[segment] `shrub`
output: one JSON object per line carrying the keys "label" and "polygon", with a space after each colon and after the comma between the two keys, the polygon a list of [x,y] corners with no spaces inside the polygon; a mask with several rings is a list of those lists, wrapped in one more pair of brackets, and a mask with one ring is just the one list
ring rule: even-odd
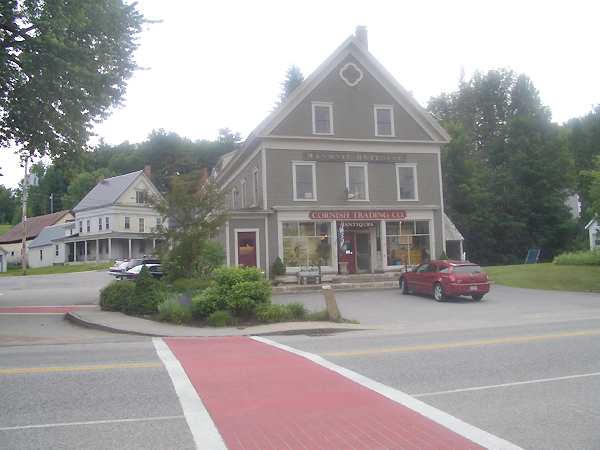
{"label": "shrub", "polygon": [[187,293],[191,295],[192,297],[200,293],[210,285],[211,279],[209,278],[182,278],[175,280],[168,285],[165,283],[165,290],[171,293],[181,293],[179,294]]}
{"label": "shrub", "polygon": [[447,255],[445,251],[441,251],[443,252],[440,255],[439,260],[448,260],[450,259]]}
{"label": "shrub", "polygon": [[204,317],[220,310],[226,310],[231,314],[237,316],[252,315],[258,305],[269,303],[272,292],[272,286],[264,277],[262,272],[259,268],[239,267],[222,267],[214,271],[213,279],[210,286],[193,299],[193,314],[198,317]]}
{"label": "shrub", "polygon": [[308,312],[306,308],[303,303],[298,302],[294,302],[294,303],[289,304],[288,303],[287,308],[290,312],[291,317],[293,320],[297,320],[304,319],[308,314]]}
{"label": "shrub", "polygon": [[553,264],[560,265],[590,266],[600,265],[600,251],[594,250],[596,251],[583,251],[572,253],[566,253],[558,256],[553,259]]}
{"label": "shrub", "polygon": [[107,285],[100,290],[99,302],[101,310],[106,311],[115,311],[122,312],[125,305],[133,293],[136,285],[130,281],[121,281],[119,282],[114,282]]}
{"label": "shrub", "polygon": [[168,321],[177,324],[188,323],[191,319],[192,315],[191,310],[191,304],[185,301],[188,299],[186,295],[184,300],[182,296],[174,296],[160,303],[157,308],[159,313],[158,319],[162,321]]}
{"label": "shrub", "polygon": [[206,323],[211,326],[217,327],[230,326],[235,323],[235,319],[228,311],[224,311],[216,311],[209,315],[206,320]]}
{"label": "shrub", "polygon": [[285,321],[291,318],[291,312],[286,306],[277,304],[263,304],[256,308],[256,317],[269,323]]}
{"label": "shrub", "polygon": [[275,260],[272,265],[272,273],[275,275],[286,275],[286,270],[285,266],[279,256],[275,259]]}
{"label": "shrub", "polygon": [[125,305],[124,312],[129,315],[138,315],[151,314],[157,311],[158,304],[161,302],[162,298],[155,279],[151,275],[147,267],[144,265],[140,271],[136,280],[133,293]]}

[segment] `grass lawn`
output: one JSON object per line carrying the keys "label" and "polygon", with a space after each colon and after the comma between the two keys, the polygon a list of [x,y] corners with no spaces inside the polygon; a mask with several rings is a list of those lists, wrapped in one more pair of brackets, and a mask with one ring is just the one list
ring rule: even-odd
{"label": "grass lawn", "polygon": [[14,227],[12,225],[8,225],[2,224],[4,225],[0,225],[0,236],[4,235],[7,232]]}
{"label": "grass lawn", "polygon": [[593,292],[600,293],[600,266],[577,266],[555,265],[550,263],[536,264],[504,266],[491,266],[485,268],[491,280],[499,284],[514,287],[544,290],[582,292]]}
{"label": "grass lawn", "polygon": [[[101,270],[107,270],[115,263],[99,263],[97,266],[96,263],[88,263],[90,264],[78,265],[50,266],[32,269],[33,268],[27,268],[26,272],[27,276],[32,275],[57,274]],[[0,273],[0,277],[11,276],[22,276],[22,271],[21,267],[9,266],[7,273]]]}

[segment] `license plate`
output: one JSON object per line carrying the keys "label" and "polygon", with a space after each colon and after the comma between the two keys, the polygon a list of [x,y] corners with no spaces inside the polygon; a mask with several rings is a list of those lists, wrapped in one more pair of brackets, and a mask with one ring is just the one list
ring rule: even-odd
{"label": "license plate", "polygon": [[472,291],[476,291],[477,290],[477,286],[471,286],[468,288]]}

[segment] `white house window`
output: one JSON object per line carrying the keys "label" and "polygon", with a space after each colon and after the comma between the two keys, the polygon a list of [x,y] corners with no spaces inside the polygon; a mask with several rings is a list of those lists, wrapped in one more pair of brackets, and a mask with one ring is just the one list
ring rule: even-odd
{"label": "white house window", "polygon": [[241,181],[241,191],[242,199],[242,208],[246,208],[247,203],[246,188],[246,183],[245,179]]}
{"label": "white house window", "polygon": [[347,63],[340,71],[340,76],[349,86],[353,86],[357,85],[359,81],[363,78],[363,73],[356,65],[352,63]]}
{"label": "white house window", "polygon": [[109,226],[110,222],[109,221],[109,217],[106,217],[105,220],[105,229],[108,230],[109,230]]}
{"label": "white house window", "polygon": [[43,259],[43,251],[41,248],[39,252],[39,258],[41,262]]}
{"label": "white house window", "polygon": [[162,222],[161,218],[156,218],[156,229],[158,230],[162,228]]}
{"label": "white house window", "polygon": [[253,195],[254,197],[253,202],[253,206],[258,206],[259,202],[259,184],[258,169],[254,169],[253,174]]}
{"label": "white house window", "polygon": [[143,190],[137,190],[136,193],[136,203],[143,204],[141,203],[145,203],[147,196],[147,192]]}
{"label": "white house window", "polygon": [[416,165],[396,164],[397,178],[397,195],[398,201],[407,200],[418,200],[417,181],[417,176]]}
{"label": "white house window", "polygon": [[394,136],[393,107],[391,106],[374,106],[375,124],[375,136]]}
{"label": "white house window", "polygon": [[55,256],[59,256],[59,245],[55,245]]}
{"label": "white house window", "polygon": [[330,103],[312,103],[313,129],[313,134],[320,134],[333,135],[333,123],[332,119],[333,109],[333,105]]}
{"label": "white house window", "polygon": [[369,200],[368,185],[368,177],[367,164],[359,163],[346,163],[346,187],[348,191],[348,200],[358,200],[367,201]]}
{"label": "white house window", "polygon": [[237,196],[238,192],[237,189],[234,189],[232,192],[232,209],[236,209],[237,205]]}
{"label": "white house window", "polygon": [[124,228],[127,230],[131,229],[130,228],[130,217],[126,217],[128,216],[124,217]]}
{"label": "white house window", "polygon": [[316,177],[315,172],[316,166],[316,162],[292,162],[293,174],[293,178],[294,200],[303,201],[317,201],[316,188]]}
{"label": "white house window", "polygon": [[139,218],[139,233],[145,233],[145,219],[143,218]]}
{"label": "white house window", "polygon": [[99,218],[98,221],[98,230],[101,231],[102,229],[103,224],[102,222],[102,218]]}
{"label": "white house window", "polygon": [[83,221],[79,221],[79,233],[82,233],[83,231]]}
{"label": "white house window", "polygon": [[90,232],[91,230],[91,224],[90,220],[87,220],[86,223],[86,228],[87,232]]}

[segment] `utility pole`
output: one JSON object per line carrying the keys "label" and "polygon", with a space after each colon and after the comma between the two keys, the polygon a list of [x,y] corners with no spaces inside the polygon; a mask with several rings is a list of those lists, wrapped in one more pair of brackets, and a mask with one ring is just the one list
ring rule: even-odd
{"label": "utility pole", "polygon": [[25,173],[23,181],[22,207],[22,251],[21,249],[22,257],[22,275],[25,276],[26,274],[27,257],[26,236],[26,215],[27,193],[27,171],[28,157],[25,160]]}

